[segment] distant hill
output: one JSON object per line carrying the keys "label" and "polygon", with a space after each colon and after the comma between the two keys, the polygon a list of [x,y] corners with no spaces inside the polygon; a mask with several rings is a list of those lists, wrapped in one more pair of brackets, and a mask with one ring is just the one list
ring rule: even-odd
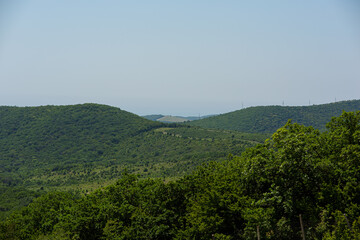
{"label": "distant hill", "polygon": [[216,114],[210,114],[212,115],[197,116],[189,116],[185,118],[188,119],[190,121],[198,120],[207,118],[212,117],[218,115]]}
{"label": "distant hill", "polygon": [[141,118],[134,114],[115,108],[103,105],[91,104],[83,104],[85,105],[28,107],[21,108],[17,107],[0,107],[0,157],[13,159],[14,164],[33,159],[37,159],[44,161],[48,164],[61,161],[63,163],[72,159],[88,161],[99,158],[111,151],[113,146],[122,142],[128,138],[163,125]]}
{"label": "distant hill", "polygon": [[252,107],[212,117],[187,123],[188,124],[194,126],[198,126],[206,128],[225,129],[253,133],[272,133],[282,126],[290,119],[294,122],[308,126],[313,126],[313,127],[321,130],[325,130],[326,124],[332,117],[341,115],[342,111],[353,111],[360,110],[360,100],[351,100],[319,105],[290,107],[291,106],[266,106]]}
{"label": "distant hill", "polygon": [[164,115],[158,114],[152,114],[154,115],[149,115],[141,116],[144,118],[152,121],[156,121],[161,118],[165,116]]}
{"label": "distant hill", "polygon": [[222,130],[217,131],[174,124],[167,124],[148,120],[131,113],[110,106],[94,104],[83,104],[68,106],[14,107],[0,106],[0,217],[15,208],[30,203],[32,198],[50,190],[69,190],[81,193],[110,183],[116,180],[125,169],[138,174],[142,177],[151,177],[174,178],[190,172],[203,163],[213,160],[221,160],[226,159],[229,153],[239,154],[247,148],[265,140],[263,135],[247,134]]}
{"label": "distant hill", "polygon": [[167,123],[179,123],[188,121],[188,119],[182,117],[172,116],[164,116],[156,120],[157,121]]}
{"label": "distant hill", "polygon": [[190,116],[186,117],[180,116],[175,116],[165,115],[156,114],[152,115],[148,115],[142,116],[145,118],[149,120],[162,122],[167,123],[179,123],[184,122],[197,120],[207,118],[215,115],[196,116]]}

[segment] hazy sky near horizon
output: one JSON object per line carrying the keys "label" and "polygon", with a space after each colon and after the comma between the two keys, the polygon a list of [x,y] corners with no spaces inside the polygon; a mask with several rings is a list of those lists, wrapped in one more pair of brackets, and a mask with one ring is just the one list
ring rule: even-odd
{"label": "hazy sky near horizon", "polygon": [[137,114],[203,115],[228,112],[250,106],[269,105],[302,105],[326,103],[343,100],[360,99],[360,2],[356,0],[311,0],[299,1],[277,0],[272,1],[264,0],[245,1],[225,0],[138,1],[82,0],[0,0],[0,105],[32,106],[45,105],[63,105],[90,102],[112,105]]}

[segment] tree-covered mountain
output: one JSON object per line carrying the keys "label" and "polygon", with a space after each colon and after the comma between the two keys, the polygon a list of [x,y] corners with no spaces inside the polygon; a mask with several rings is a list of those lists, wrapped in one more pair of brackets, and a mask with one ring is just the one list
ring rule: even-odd
{"label": "tree-covered mountain", "polygon": [[116,183],[81,197],[68,193],[52,192],[34,200],[30,205],[14,213],[5,221],[0,222],[0,239],[84,239],[88,240],[107,239],[227,239],[242,239],[247,240],[254,239],[283,240],[296,239],[319,240],[341,240],[360,239],[360,187],[359,183],[360,177],[360,111],[356,112],[345,112],[339,117],[333,118],[327,125],[327,131],[322,132],[313,128],[289,122],[262,144],[249,148],[239,156],[230,156],[227,161],[213,162],[204,165],[191,174],[167,183],[159,179],[140,179],[134,175],[124,172],[122,176]]}
{"label": "tree-covered mountain", "polygon": [[91,104],[83,104],[85,105],[63,106],[23,107],[0,107],[0,153],[1,158],[12,158],[12,165],[20,165],[24,160],[29,165],[29,159],[38,159],[43,163],[49,164],[55,162],[66,163],[70,158],[90,162],[100,158],[112,151],[114,146],[128,139],[128,138],[161,126],[162,124],[146,120],[128,112],[115,108],[103,105]]}
{"label": "tree-covered mountain", "polygon": [[313,127],[324,131],[326,123],[330,121],[331,117],[340,116],[343,111],[355,111],[360,110],[360,100],[353,100],[351,101],[344,101],[333,103],[318,105],[289,107],[291,106],[267,106],[251,107],[224,114],[187,123],[188,124],[194,126],[200,126],[206,128],[224,129],[240,131],[240,132],[261,133],[272,133],[282,126],[291,118],[294,122],[308,126],[313,126]]}
{"label": "tree-covered mountain", "polygon": [[84,104],[69,106],[15,107],[0,107],[0,217],[16,207],[22,206],[30,202],[32,198],[40,195],[47,191],[57,189],[69,190],[83,193],[108,184],[116,180],[125,169],[145,177],[154,177],[171,178],[178,177],[190,172],[203,163],[213,160],[226,159],[229,153],[239,154],[248,147],[253,146],[265,138],[261,135],[253,135],[221,130],[215,131],[194,127],[150,121],[131,113],[109,106],[94,104]]}

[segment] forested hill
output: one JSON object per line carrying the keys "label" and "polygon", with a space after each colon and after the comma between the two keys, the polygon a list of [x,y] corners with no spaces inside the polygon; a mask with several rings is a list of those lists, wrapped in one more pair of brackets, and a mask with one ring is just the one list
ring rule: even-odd
{"label": "forested hill", "polygon": [[134,114],[109,106],[94,104],[84,104],[68,106],[14,107],[0,107],[0,219],[15,208],[28,204],[34,196],[40,195],[48,191],[61,189],[81,193],[109,184],[120,176],[125,169],[142,177],[153,177],[176,178],[190,172],[203,163],[213,160],[225,160],[230,153],[239,154],[247,148],[264,140],[264,136],[222,130],[216,131],[174,124],[167,124],[148,120]]}
{"label": "forested hill", "polygon": [[200,127],[222,129],[235,130],[243,132],[256,133],[273,133],[279,128],[285,125],[289,118],[293,120],[291,121],[308,126],[312,126],[317,129],[324,130],[326,123],[330,121],[332,117],[341,115],[343,111],[355,111],[360,110],[360,100],[351,100],[319,105],[289,107],[291,106],[264,106],[252,107],[216,116],[187,123],[187,124]]}
{"label": "forested hill", "polygon": [[6,154],[13,156],[16,163],[21,162],[26,158],[32,157],[45,159],[50,162],[53,159],[63,159],[70,155],[74,158],[85,159],[99,157],[106,152],[111,146],[139,133],[153,128],[161,126],[161,124],[144,119],[134,114],[116,108],[103,105],[91,104],[82,104],[84,105],[62,106],[20,107],[0,107],[0,144],[1,155]]}

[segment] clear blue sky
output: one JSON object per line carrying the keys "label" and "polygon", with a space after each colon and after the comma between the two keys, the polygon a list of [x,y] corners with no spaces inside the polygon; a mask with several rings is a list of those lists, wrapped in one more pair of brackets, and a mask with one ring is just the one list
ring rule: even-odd
{"label": "clear blue sky", "polygon": [[223,113],[250,106],[265,105],[296,105],[321,104],[341,100],[360,99],[360,3],[356,0],[309,0],[299,1],[277,0],[254,0],[250,1],[226,0],[182,0],[177,1],[139,0],[135,1],[107,0],[0,0],[0,105],[34,106],[41,105],[63,105],[89,102],[107,104],[138,114],[202,115],[214,113]]}

